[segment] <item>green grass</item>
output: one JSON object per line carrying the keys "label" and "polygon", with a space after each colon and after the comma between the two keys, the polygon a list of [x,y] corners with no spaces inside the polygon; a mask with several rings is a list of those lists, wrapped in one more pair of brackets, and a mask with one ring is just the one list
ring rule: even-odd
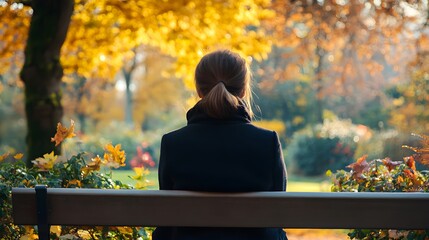
{"label": "green grass", "polygon": [[[135,175],[134,171],[132,170],[114,170],[112,176],[114,180],[119,180],[123,183],[129,184],[133,186],[134,186],[136,182],[134,179],[130,178]],[[158,174],[156,169],[153,170],[149,172],[151,173],[147,176],[148,185],[148,189],[158,189]]]}
{"label": "green grass", "polygon": [[[330,181],[325,177],[309,177],[293,176],[289,176],[288,179],[287,192],[328,192],[330,188]],[[129,177],[135,175],[133,170],[114,170],[113,173],[113,179],[118,180],[124,183],[134,186],[135,181]],[[158,174],[156,169],[153,169],[147,177],[148,182],[149,180],[149,185],[148,189],[158,189]]]}

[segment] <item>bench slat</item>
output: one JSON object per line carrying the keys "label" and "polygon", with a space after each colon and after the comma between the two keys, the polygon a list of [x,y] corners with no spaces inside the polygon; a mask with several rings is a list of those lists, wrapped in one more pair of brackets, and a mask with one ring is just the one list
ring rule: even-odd
{"label": "bench slat", "polygon": [[[70,189],[62,189],[48,188],[48,221],[50,225],[113,226],[195,226],[218,227],[266,227],[339,229],[362,228],[421,229],[429,229],[429,193],[333,193],[277,192],[233,193],[204,193],[183,191],[133,190]],[[30,225],[37,225],[35,193],[34,189],[13,188],[13,216],[15,224]]]}

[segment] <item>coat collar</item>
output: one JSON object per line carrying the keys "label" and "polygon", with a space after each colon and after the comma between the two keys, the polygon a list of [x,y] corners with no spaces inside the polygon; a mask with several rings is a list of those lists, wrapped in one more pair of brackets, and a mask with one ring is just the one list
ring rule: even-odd
{"label": "coat collar", "polygon": [[190,124],[201,123],[224,124],[229,123],[249,123],[251,122],[251,118],[246,109],[243,102],[238,108],[230,117],[223,119],[218,119],[210,117],[209,115],[205,113],[200,104],[200,102],[197,102],[197,104],[187,112],[186,117],[187,117],[188,125]]}

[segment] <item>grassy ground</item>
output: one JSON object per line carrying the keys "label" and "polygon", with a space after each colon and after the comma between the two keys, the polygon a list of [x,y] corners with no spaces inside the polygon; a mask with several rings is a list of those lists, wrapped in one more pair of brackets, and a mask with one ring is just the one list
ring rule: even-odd
{"label": "grassy ground", "polygon": [[[330,184],[329,179],[323,177],[319,177],[313,178],[307,177],[289,176],[288,180],[287,191],[290,192],[327,192],[330,188]],[[131,170],[117,170],[113,172],[113,178],[127,184],[134,185],[135,181],[129,177],[134,175],[134,172]],[[158,189],[158,177],[157,170],[155,169],[149,172],[151,173],[146,177],[149,182],[149,189]]]}

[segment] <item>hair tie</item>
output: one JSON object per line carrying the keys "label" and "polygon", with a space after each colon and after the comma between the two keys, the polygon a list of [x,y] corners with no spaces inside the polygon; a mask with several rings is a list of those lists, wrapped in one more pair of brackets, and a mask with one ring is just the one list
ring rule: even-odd
{"label": "hair tie", "polygon": [[222,83],[225,87],[226,85],[227,84],[223,81],[219,81],[219,83]]}

